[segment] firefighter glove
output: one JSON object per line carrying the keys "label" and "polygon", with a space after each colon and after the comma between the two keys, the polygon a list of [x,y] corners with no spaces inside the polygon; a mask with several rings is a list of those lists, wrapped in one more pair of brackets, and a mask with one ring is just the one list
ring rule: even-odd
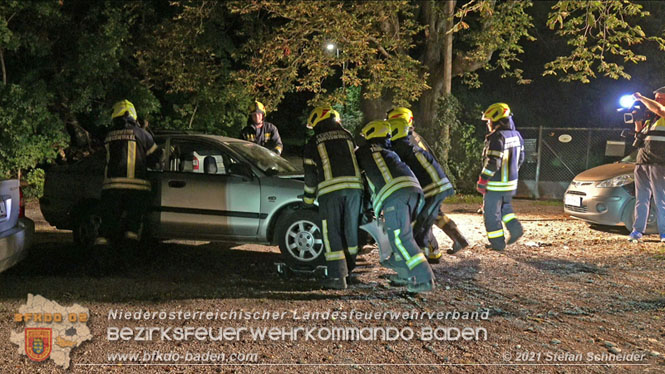
{"label": "firefighter glove", "polygon": [[483,178],[483,176],[479,176],[479,178],[477,182],[476,190],[480,193],[484,195],[485,194],[487,189],[488,179]]}

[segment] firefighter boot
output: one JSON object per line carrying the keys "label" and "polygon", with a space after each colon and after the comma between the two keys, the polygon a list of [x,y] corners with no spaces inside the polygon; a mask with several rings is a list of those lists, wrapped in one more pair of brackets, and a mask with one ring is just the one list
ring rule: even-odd
{"label": "firefighter boot", "polygon": [[506,227],[510,234],[508,239],[507,242],[508,245],[515,243],[518,239],[522,237],[524,233],[523,228],[520,222],[516,219],[512,219],[512,220],[506,223],[505,224]]}
{"label": "firefighter boot", "polygon": [[322,282],[322,288],[332,290],[343,290],[347,289],[347,282],[345,277],[340,278],[336,278],[326,277]]}
{"label": "firefighter boot", "polygon": [[469,246],[469,244],[467,240],[459,230],[455,222],[448,217],[444,214],[441,214],[435,223],[453,242],[453,245],[451,249],[446,252],[452,255]]}
{"label": "firefighter boot", "polygon": [[408,292],[413,293],[428,292],[433,290],[435,286],[434,281],[434,275],[430,266],[428,262],[422,262],[410,271],[411,276],[408,278],[407,289]]}
{"label": "firefighter boot", "polygon": [[504,237],[502,234],[502,236],[494,238],[490,238],[489,240],[490,244],[485,246],[488,248],[497,251],[501,251],[505,250],[506,246],[506,242]]}
{"label": "firefighter boot", "polygon": [[436,264],[440,263],[440,262],[442,255],[441,251],[437,248],[433,248],[432,244],[429,245],[431,246],[424,248],[422,248],[423,253],[427,259],[428,263],[432,264]]}
{"label": "firefighter boot", "polygon": [[409,271],[403,258],[397,254],[393,253],[389,258],[380,262],[381,265],[392,270],[396,272],[396,274],[390,274],[388,277],[389,281],[392,286],[402,286],[407,285],[409,276]]}

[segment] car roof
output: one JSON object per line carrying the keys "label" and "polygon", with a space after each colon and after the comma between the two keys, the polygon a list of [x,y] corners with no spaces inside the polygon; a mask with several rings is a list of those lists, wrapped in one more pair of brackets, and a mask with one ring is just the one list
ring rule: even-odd
{"label": "car roof", "polygon": [[225,143],[230,142],[246,142],[241,139],[234,138],[218,135],[213,135],[200,133],[180,131],[160,131],[155,133],[155,137],[176,137],[180,138],[203,139],[212,140]]}

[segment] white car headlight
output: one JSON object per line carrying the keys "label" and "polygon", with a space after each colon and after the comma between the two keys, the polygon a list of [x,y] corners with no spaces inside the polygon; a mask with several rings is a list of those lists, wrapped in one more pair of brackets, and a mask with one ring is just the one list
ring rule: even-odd
{"label": "white car headlight", "polygon": [[598,182],[595,186],[601,188],[607,188],[620,187],[634,182],[634,174],[625,174],[621,175],[615,177]]}

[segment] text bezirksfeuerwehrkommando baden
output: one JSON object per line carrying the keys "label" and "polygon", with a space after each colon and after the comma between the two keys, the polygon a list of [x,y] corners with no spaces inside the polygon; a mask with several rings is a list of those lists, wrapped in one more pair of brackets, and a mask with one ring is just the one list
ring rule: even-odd
{"label": "text bezirksfeuerwehrkommando baden", "polygon": [[109,309],[107,320],[145,321],[154,320],[181,320],[204,321],[235,321],[266,320],[329,320],[334,321],[357,320],[381,320],[385,321],[404,320],[473,320],[480,321],[489,319],[489,310],[468,312],[455,310],[445,311],[434,311],[426,312],[418,310],[363,311],[352,309],[347,311],[330,309],[321,311],[316,311],[297,309],[277,311],[271,310],[246,310],[242,309],[203,311],[179,310],[172,311],[139,309],[134,311],[117,309]]}

